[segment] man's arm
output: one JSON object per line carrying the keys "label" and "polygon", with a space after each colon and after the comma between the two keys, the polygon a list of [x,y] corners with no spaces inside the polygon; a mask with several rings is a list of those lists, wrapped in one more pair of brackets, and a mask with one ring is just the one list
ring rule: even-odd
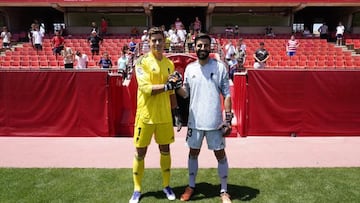
{"label": "man's arm", "polygon": [[230,96],[226,97],[225,96],[224,102],[224,106],[225,112],[231,112],[232,107],[232,103],[231,98]]}

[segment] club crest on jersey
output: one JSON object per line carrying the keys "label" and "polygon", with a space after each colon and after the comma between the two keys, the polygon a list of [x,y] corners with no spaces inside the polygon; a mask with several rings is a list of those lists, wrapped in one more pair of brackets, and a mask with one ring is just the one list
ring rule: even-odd
{"label": "club crest on jersey", "polygon": [[137,75],[143,75],[143,71],[142,67],[137,67],[136,70]]}

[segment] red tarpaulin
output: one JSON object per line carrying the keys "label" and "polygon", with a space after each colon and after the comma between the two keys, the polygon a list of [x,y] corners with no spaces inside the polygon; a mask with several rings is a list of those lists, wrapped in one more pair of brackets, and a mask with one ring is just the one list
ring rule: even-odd
{"label": "red tarpaulin", "polygon": [[247,118],[246,129],[248,135],[290,135],[293,131],[298,135],[360,135],[360,94],[358,89],[360,86],[360,71],[287,71],[283,70],[279,71],[273,70],[249,70],[248,74],[247,105]]}
{"label": "red tarpaulin", "polygon": [[0,72],[0,136],[109,136],[107,104],[107,72],[69,72]]}

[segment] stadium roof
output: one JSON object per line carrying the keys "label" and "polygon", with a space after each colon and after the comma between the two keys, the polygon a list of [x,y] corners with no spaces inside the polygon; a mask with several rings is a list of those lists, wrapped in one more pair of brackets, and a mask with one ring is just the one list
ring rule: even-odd
{"label": "stadium roof", "polygon": [[269,6],[281,6],[296,7],[319,6],[360,6],[360,0],[307,0],[303,1],[295,0],[231,0],[183,0],[180,2],[177,0],[153,0],[149,1],[129,0],[0,0],[0,6],[4,6],[35,7],[39,6],[46,7],[95,7],[101,6],[102,7],[127,6],[141,6],[145,5],[160,6],[209,6],[213,7],[218,6],[246,6],[250,7]]}

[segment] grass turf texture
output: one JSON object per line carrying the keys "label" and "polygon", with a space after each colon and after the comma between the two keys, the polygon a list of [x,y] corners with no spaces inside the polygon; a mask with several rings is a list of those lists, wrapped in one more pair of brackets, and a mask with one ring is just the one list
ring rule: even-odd
{"label": "grass turf texture", "polygon": [[[232,197],[233,202],[300,203],[311,203],[360,202],[360,168],[294,168],[292,169],[230,169],[228,190]],[[60,169],[56,168],[46,169],[32,168],[28,169],[8,168],[0,168],[0,202],[4,203],[19,202],[50,202],[54,203],[67,202],[93,202],[103,203],[112,202],[127,203],[133,191],[132,174],[131,169]],[[217,175],[217,169],[201,169],[198,174],[196,192],[191,202],[201,202],[205,203],[219,202],[219,181]],[[146,169],[143,181],[143,192],[141,203],[154,203],[169,202],[162,191],[160,169]],[[180,202],[179,198],[187,184],[187,169],[172,169],[172,175],[171,184],[178,199],[171,202]]]}

